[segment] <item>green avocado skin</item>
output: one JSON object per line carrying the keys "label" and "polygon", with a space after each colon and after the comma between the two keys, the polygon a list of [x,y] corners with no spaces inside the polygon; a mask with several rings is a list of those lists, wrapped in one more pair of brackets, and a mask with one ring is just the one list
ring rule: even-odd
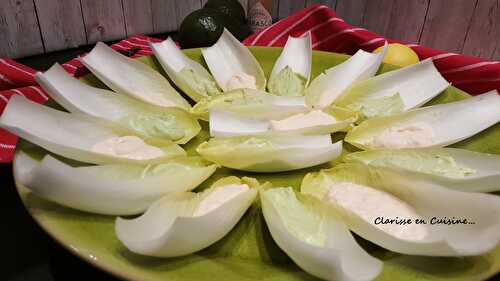
{"label": "green avocado skin", "polygon": [[246,18],[245,11],[243,7],[239,1],[235,0],[208,0],[204,7],[205,8],[211,8],[217,10],[231,19],[232,19],[240,24],[246,24]]}
{"label": "green avocado skin", "polygon": [[225,28],[227,29],[240,41],[248,37],[251,33],[250,29],[245,25],[239,23],[226,15],[215,9],[207,8],[203,8],[190,13],[183,21],[179,29],[179,41],[182,48],[188,48],[207,47],[213,45],[219,38]]}

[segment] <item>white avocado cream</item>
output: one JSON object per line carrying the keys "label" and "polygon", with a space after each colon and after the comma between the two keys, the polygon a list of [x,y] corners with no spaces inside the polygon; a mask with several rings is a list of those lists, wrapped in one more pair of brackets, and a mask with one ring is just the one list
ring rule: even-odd
{"label": "white avocado cream", "polygon": [[201,201],[195,210],[192,216],[202,216],[216,209],[228,201],[232,199],[242,193],[249,190],[249,186],[246,184],[231,184],[229,185],[221,186],[217,187],[205,196]]}
{"label": "white avocado cream", "polygon": [[398,149],[403,148],[413,148],[430,146],[433,144],[434,134],[433,128],[427,123],[414,123],[403,126],[395,126],[384,130],[381,134],[374,137],[371,141],[371,146],[378,148]]}
{"label": "white avocado cream", "polygon": [[[415,223],[415,219],[422,219],[413,208],[413,207],[394,196],[388,193],[369,187],[348,182],[336,183],[330,186],[329,191],[325,197],[328,201],[333,202],[350,211],[379,229],[387,233],[400,239],[409,240],[423,240],[428,234],[428,230],[424,225]],[[402,220],[411,219],[412,224],[384,223],[376,223],[377,218],[398,218]]]}
{"label": "white avocado cream", "polygon": [[235,74],[227,81],[226,86],[226,90],[229,91],[235,89],[246,88],[253,89],[257,89],[256,82],[256,78],[243,72],[240,72]]}
{"label": "white avocado cream", "polygon": [[336,123],[337,121],[334,117],[320,110],[314,110],[307,113],[303,113],[297,114],[281,120],[270,120],[272,130],[281,131],[299,129],[305,128],[313,126],[326,125],[330,125]]}
{"label": "white avocado cream", "polygon": [[164,152],[160,148],[146,144],[141,138],[134,136],[124,136],[120,137],[113,137],[105,140],[94,145],[91,149],[94,152],[110,155],[118,157],[126,158],[138,160],[144,160],[151,159],[163,156]]}

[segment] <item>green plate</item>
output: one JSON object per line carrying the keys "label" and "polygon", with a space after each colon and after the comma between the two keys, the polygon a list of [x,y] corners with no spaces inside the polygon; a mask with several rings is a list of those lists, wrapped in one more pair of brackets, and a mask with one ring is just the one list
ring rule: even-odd
{"label": "green plate", "polygon": [[[34,196],[24,187],[17,182],[18,190],[24,204],[36,221],[56,240],[68,249],[85,260],[117,276],[131,280],[154,280],[171,281],[214,280],[218,281],[231,280],[318,280],[299,269],[274,243],[267,229],[258,206],[252,207],[232,231],[224,238],[207,249],[186,257],[165,259],[144,257],[129,252],[116,238],[114,232],[114,217],[86,213],[59,206]],[[462,258],[438,258],[407,256],[390,252],[359,238],[359,242],[373,255],[384,261],[384,270],[377,280],[461,280],[465,281],[484,280],[500,271],[500,247],[488,254],[481,256]],[[276,186],[292,186],[297,189],[304,174],[319,167],[313,169],[265,175],[238,172],[226,169],[219,169],[215,175],[205,182],[201,188],[208,186],[219,177],[231,174],[240,176],[249,175],[259,179],[271,181]],[[500,124],[454,146],[473,150],[500,154]],[[313,52],[313,76],[347,59],[346,55],[323,52]],[[251,48],[252,52],[260,62],[267,75],[281,50],[276,48]],[[467,98],[467,94],[455,88],[449,88],[430,103],[441,103]],[[22,140],[17,151],[22,150],[41,158],[46,152]],[[209,136],[205,129],[198,137],[185,146],[190,154],[195,154],[194,148]],[[185,52],[192,58],[198,61],[202,61],[200,49],[192,49]],[[144,57],[139,59],[161,71],[159,65],[153,57]],[[92,85],[103,85],[94,77],[89,75],[81,79]],[[393,66],[383,65],[381,72],[392,70]],[[335,164],[331,163],[322,167]]]}

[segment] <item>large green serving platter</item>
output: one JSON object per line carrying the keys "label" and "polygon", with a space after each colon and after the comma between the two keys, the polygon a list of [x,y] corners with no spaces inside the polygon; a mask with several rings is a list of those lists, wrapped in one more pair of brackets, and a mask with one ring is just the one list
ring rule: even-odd
{"label": "large green serving platter", "polygon": [[[273,241],[267,229],[258,205],[252,207],[232,231],[224,238],[207,249],[186,257],[161,259],[139,256],[128,251],[117,239],[114,233],[114,217],[97,215],[81,212],[60,206],[41,199],[30,193],[28,189],[17,183],[18,191],[27,210],[47,233],[72,252],[92,264],[124,279],[147,281],[193,281],[212,280],[216,281],[259,280],[318,280],[297,267]],[[373,255],[384,261],[384,270],[377,280],[399,281],[412,280],[449,280],[464,281],[485,280],[500,271],[500,247],[488,254],[474,257],[458,258],[420,257],[395,254],[359,238],[359,242]],[[220,177],[230,175],[255,177],[262,181],[271,181],[274,186],[291,186],[298,189],[302,178],[308,172],[336,164],[330,163],[319,167],[292,172],[265,174],[244,173],[222,168],[199,188],[204,188]],[[478,151],[500,154],[500,124],[456,145],[458,147]],[[313,76],[347,59],[346,55],[323,52],[313,52]],[[268,75],[281,50],[277,48],[250,48]],[[443,103],[466,98],[469,95],[455,88],[451,87],[429,103]],[[40,158],[47,152],[22,140],[17,150],[21,150]],[[209,136],[205,128],[196,139],[188,143],[185,147],[190,154],[195,154],[195,147]],[[164,74],[154,57],[143,57],[138,59],[151,66]],[[185,50],[187,55],[196,60],[202,62],[200,49]],[[81,79],[90,85],[103,86],[100,82],[91,74]],[[394,70],[393,66],[383,65],[380,72]],[[346,150],[353,149],[348,144]],[[14,175],[17,169],[15,165]]]}

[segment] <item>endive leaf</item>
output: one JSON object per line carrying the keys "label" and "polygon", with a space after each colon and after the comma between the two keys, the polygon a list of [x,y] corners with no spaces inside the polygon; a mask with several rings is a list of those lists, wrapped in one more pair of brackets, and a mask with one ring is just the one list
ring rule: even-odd
{"label": "endive leaf", "polygon": [[296,114],[280,120],[267,120],[244,117],[234,113],[222,110],[210,110],[210,135],[213,137],[228,137],[244,135],[316,135],[327,134],[348,129],[357,117],[355,113],[339,108],[330,108],[327,110],[316,110],[305,113]]}
{"label": "endive leaf", "polygon": [[[306,175],[301,186],[301,192],[314,195],[329,203],[343,219],[350,229],[362,237],[391,251],[412,255],[435,256],[459,256],[480,255],[494,249],[500,241],[500,197],[488,194],[457,191],[446,188],[428,179],[414,176],[410,173],[389,169],[371,168],[358,164],[343,164],[330,169]],[[422,219],[421,223],[416,223],[416,219]],[[401,223],[410,219],[410,223]]]}
{"label": "endive leaf", "polygon": [[220,87],[223,91],[227,91],[239,88],[248,88],[264,90],[266,86],[266,79],[263,71],[260,65],[251,52],[226,29],[225,29],[216,43],[210,47],[201,49],[203,56],[212,74]]}
{"label": "endive leaf", "polygon": [[60,65],[56,63],[50,69],[43,73],[36,73],[36,81],[48,92],[51,97],[68,110],[73,113],[82,113],[107,120],[120,125],[132,131],[139,136],[146,138],[164,138],[169,139],[178,143],[185,143],[197,135],[201,128],[197,121],[190,114],[183,110],[175,107],[166,108],[144,103],[138,100],[122,95],[115,94],[111,91],[90,86],[68,75]]}
{"label": "endive leaf", "polygon": [[[439,94],[450,85],[441,75],[434,65],[432,59],[427,59],[419,63],[385,73],[372,78],[357,82],[350,86],[335,102],[336,105],[352,109],[358,109],[362,112],[370,112],[366,117],[370,117],[388,115],[385,108],[370,107],[370,101],[392,97],[396,95],[401,99],[402,105],[401,111],[404,111],[421,106]],[[360,110],[363,106],[364,110]]]}
{"label": "endive leaf", "polygon": [[196,151],[206,159],[222,166],[240,170],[256,172],[274,172],[287,171],[310,167],[328,162],[338,157],[342,150],[342,141],[332,144],[330,135],[320,135],[318,136],[242,136],[226,138],[213,138],[199,145]]}
{"label": "endive leaf", "polygon": [[390,116],[369,119],[363,122],[348,133],[345,138],[346,141],[362,149],[391,149],[425,147],[440,147],[449,145],[470,137],[484,130],[500,121],[500,97],[495,90],[487,93],[463,100],[420,108]]}
{"label": "endive leaf", "polygon": [[324,108],[330,106],[352,83],[366,79],[375,75],[387,51],[387,43],[386,41],[383,52],[373,54],[359,49],[354,55],[344,62],[327,70],[314,79],[305,91],[305,95],[307,104],[315,108]]}
{"label": "endive leaf", "polygon": [[299,37],[295,37],[289,36],[280,56],[279,56],[274,65],[269,79],[268,88],[271,94],[286,96],[302,96],[305,88],[308,84],[310,79],[312,59],[311,34],[309,31],[305,36]]}
{"label": "endive leaf", "polygon": [[118,93],[128,95],[151,104],[164,107],[179,107],[187,110],[191,107],[188,102],[173,88],[165,77],[142,62],[127,57],[115,51],[102,42],[98,42],[92,51],[80,59],[83,64],[96,76],[105,84],[114,91]]}
{"label": "endive leaf", "polygon": [[116,129],[109,124],[101,122],[88,116],[80,114],[72,114],[56,110],[30,101],[20,96],[12,96],[0,119],[0,126],[17,135],[53,153],[72,159],[88,163],[100,164],[120,162],[137,163],[159,163],[173,157],[184,156],[185,152],[182,148],[168,140],[145,140],[145,146],[162,153],[156,157],[148,157],[140,159],[142,157],[123,157],[97,152],[92,148],[106,141],[126,135],[120,130]]}
{"label": "endive leaf", "polygon": [[209,246],[225,236],[236,224],[252,204],[257,195],[257,190],[260,186],[256,180],[247,178],[239,179],[235,177],[220,179],[210,188],[200,193],[185,192],[168,194],[154,203],[149,208],[142,216],[130,220],[117,218],[115,228],[119,240],[132,252],[144,255],[160,257],[172,257],[181,256],[193,253]]}
{"label": "endive leaf", "polygon": [[297,265],[307,272],[322,279],[334,281],[372,280],[382,271],[382,262],[372,257],[358,245],[344,223],[333,216],[321,201],[306,195],[296,194],[291,187],[286,188],[272,188],[260,193],[263,214],[272,237],[279,247],[288,254]]}
{"label": "endive leaf", "polygon": [[500,191],[500,156],[498,155],[475,152],[461,149],[451,148],[424,148],[422,149],[380,150],[357,152],[349,154],[344,157],[344,162],[356,162],[379,168],[390,168],[398,171],[402,170],[414,173],[425,178],[436,182],[448,188],[472,192],[489,192]]}
{"label": "endive leaf", "polygon": [[398,93],[392,96],[360,100],[357,102],[348,105],[346,108],[353,111],[358,112],[363,119],[375,117],[380,116],[388,116],[396,114],[405,111],[403,101]]}
{"label": "endive leaf", "polygon": [[40,162],[21,151],[15,156],[15,165],[18,172],[17,179],[34,193],[43,198],[71,208],[99,214],[112,215],[130,215],[144,212],[153,202],[169,192],[180,192],[192,190],[209,177],[216,169],[216,165],[209,165],[197,157],[189,158],[181,158],[160,164],[147,166],[126,164],[113,164],[98,166],[73,167],[48,155]]}
{"label": "endive leaf", "polygon": [[302,75],[295,73],[288,65],[277,74],[270,78],[268,85],[268,89],[271,94],[282,96],[303,96],[303,93],[306,86],[306,79]]}
{"label": "endive leaf", "polygon": [[170,37],[159,43],[150,43],[153,52],[167,74],[177,86],[193,100],[197,102],[203,98],[220,94],[220,92],[215,81],[212,76],[202,65],[186,56],[176,45]]}
{"label": "endive leaf", "polygon": [[241,116],[262,119],[281,119],[296,114],[307,112],[309,109],[305,103],[304,97],[295,97],[271,95],[263,91],[248,89],[238,89],[217,96],[202,100],[195,105],[190,112],[201,119],[208,121],[209,117],[209,111],[212,109],[220,109],[236,113]]}

